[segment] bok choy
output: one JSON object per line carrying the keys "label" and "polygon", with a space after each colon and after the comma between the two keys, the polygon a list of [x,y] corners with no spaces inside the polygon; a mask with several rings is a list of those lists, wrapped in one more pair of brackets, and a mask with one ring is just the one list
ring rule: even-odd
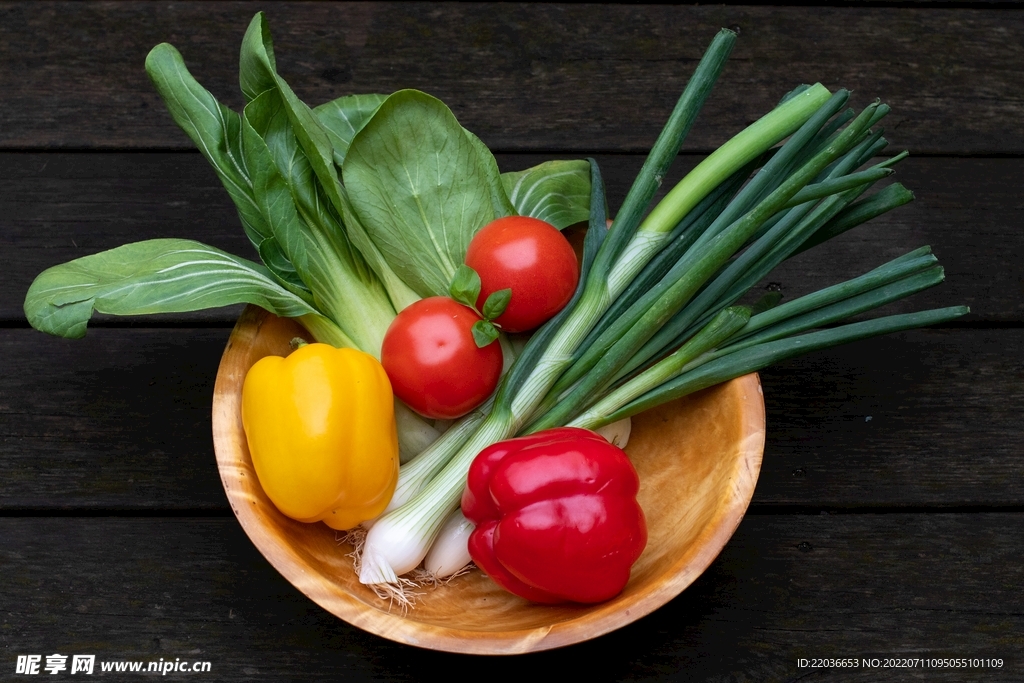
{"label": "bok choy", "polygon": [[[297,318],[317,341],[359,349],[379,358],[382,337],[398,311],[423,296],[445,291],[474,231],[490,219],[514,213],[547,216],[561,227],[587,219],[590,172],[585,162],[556,162],[503,177],[487,147],[457,123],[445,105],[421,92],[404,91],[391,95],[351,95],[311,108],[300,100],[277,71],[271,38],[263,14],[255,15],[242,41],[239,82],[247,104],[240,114],[224,106],[192,77],[177,50],[167,43],[156,46],[146,59],[146,70],[174,119],[212,166],[237,208],[240,222],[262,264],[191,240],[159,239],[133,243],[50,268],[37,277],[26,294],[25,317],[37,329],[64,337],[81,338],[94,311],[119,315],[179,312],[244,303],[257,305],[277,315]],[[418,141],[413,153],[423,181],[432,162],[447,168],[457,194],[426,196],[424,186],[372,177],[394,167],[384,161],[409,139]],[[403,459],[421,450],[440,435],[432,426],[399,404],[397,410]],[[394,213],[399,222],[388,224],[372,210],[372,197],[407,203]],[[405,136],[358,135],[365,126],[386,129],[394,118],[406,122]],[[357,179],[351,189],[362,213],[357,214],[340,177],[348,156],[349,175]],[[505,187],[515,188],[519,202],[512,202]],[[469,196],[475,197],[472,211],[466,211]]]}

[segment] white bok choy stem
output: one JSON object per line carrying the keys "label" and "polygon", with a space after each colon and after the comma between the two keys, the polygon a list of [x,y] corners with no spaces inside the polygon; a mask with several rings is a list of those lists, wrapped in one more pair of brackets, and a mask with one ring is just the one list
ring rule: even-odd
{"label": "white bok choy stem", "polygon": [[394,494],[383,514],[387,513],[400,507],[412,499],[441,471],[451,458],[466,442],[483,420],[493,404],[493,397],[479,408],[460,419],[415,457],[403,464],[400,470],[398,483]]}
{"label": "white bok choy stem", "polygon": [[[360,582],[397,584],[398,576],[415,568],[423,559],[445,520],[459,503],[469,465],[482,448],[517,433],[570,362],[573,353],[617,296],[654,255],[660,234],[667,235],[679,220],[718,184],[799,128],[831,97],[828,90],[817,84],[779,106],[710,156],[663,200],[670,205],[657,211],[658,218],[645,221],[643,229],[633,234],[658,182],[654,182],[645,198],[629,197],[612,226],[585,281],[580,284],[583,293],[532,367],[520,378],[514,366],[496,396],[494,408],[446,466],[412,501],[380,517],[368,533],[361,564]],[[711,87],[706,79],[715,79],[732,45],[730,37],[721,33],[700,63],[664,131],[656,143],[635,186],[652,176],[659,180],[678,151],[682,139]],[[691,178],[693,173],[707,174],[706,180]],[[521,359],[531,358],[528,346]]]}
{"label": "white bok choy stem", "polygon": [[398,435],[400,460],[403,465],[425,450],[440,437],[441,432],[413,411],[396,397],[394,402],[396,423]]}

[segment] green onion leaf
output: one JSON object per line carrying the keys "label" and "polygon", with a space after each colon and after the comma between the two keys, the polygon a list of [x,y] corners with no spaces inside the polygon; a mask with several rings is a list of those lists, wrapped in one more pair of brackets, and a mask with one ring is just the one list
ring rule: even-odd
{"label": "green onion leaf", "polygon": [[796,336],[749,347],[734,353],[728,353],[701,365],[637,399],[610,415],[604,417],[597,426],[610,423],[699,390],[761,369],[786,359],[814,351],[879,335],[948,322],[970,312],[966,306],[953,307],[885,317]]}

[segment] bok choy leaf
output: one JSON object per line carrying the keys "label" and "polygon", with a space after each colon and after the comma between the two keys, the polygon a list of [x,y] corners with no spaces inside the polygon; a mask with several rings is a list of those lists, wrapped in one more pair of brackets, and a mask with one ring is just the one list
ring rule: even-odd
{"label": "bok choy leaf", "polygon": [[[26,296],[24,311],[31,325],[44,332],[70,338],[82,338],[93,312],[128,315],[191,311],[240,303],[252,303],[281,316],[296,317],[319,315],[309,300],[282,287],[263,266],[195,241],[180,239],[158,239],[128,244],[47,269],[36,278]],[[331,324],[337,340],[344,340],[344,335]]]}
{"label": "bok choy leaf", "polygon": [[253,181],[259,206],[276,239],[311,292],[315,306],[335,321],[356,343],[359,349],[378,356],[383,336],[395,313],[387,294],[361,256],[351,245],[330,202],[292,130],[281,98],[276,90],[266,90],[245,107],[243,121],[246,159],[253,172]]}
{"label": "bok choy leaf", "polygon": [[333,146],[335,165],[341,166],[353,138],[376,111],[387,95],[371,94],[344,96],[315,107],[313,111],[327,133]]}
{"label": "bok choy leaf", "polygon": [[[253,101],[267,93],[275,93],[289,122],[294,136],[317,180],[325,201],[344,222],[336,221],[337,227],[344,231],[333,237],[339,244],[344,241],[344,249],[350,252],[347,257],[360,280],[368,286],[373,286],[374,274],[383,283],[394,309],[399,310],[416,299],[418,295],[393,271],[391,266],[373,244],[351,208],[345,189],[340,182],[337,164],[339,153],[333,141],[341,135],[332,135],[313,111],[296,96],[287,83],[277,72],[271,37],[263,13],[256,13],[243,39],[240,61],[240,81],[247,98]],[[363,349],[375,354],[380,350],[378,344],[372,349]],[[371,106],[374,96],[369,96],[364,106]],[[351,249],[349,239],[357,249]]]}
{"label": "bok choy leaf", "polygon": [[497,165],[488,164],[447,107],[437,99],[415,90],[402,90],[390,96],[354,138],[343,164],[343,180],[355,212],[371,239],[397,274],[420,296],[444,296],[474,233],[496,217],[492,189],[501,182],[487,177],[497,173]]}
{"label": "bok choy leaf", "polygon": [[537,166],[521,171],[502,174],[501,180],[516,213],[546,221],[561,230],[571,225],[588,220],[590,195],[590,163],[584,160],[557,160],[545,162]]}
{"label": "bok choy leaf", "polygon": [[257,205],[242,148],[242,133],[240,115],[219,103],[213,95],[199,84],[188,71],[180,54],[173,46],[165,43],[156,46],[147,56],[145,68],[175,121],[185,132],[212,166],[235,204],[244,230],[268,267],[282,283],[299,288],[304,287],[294,269],[277,244]]}

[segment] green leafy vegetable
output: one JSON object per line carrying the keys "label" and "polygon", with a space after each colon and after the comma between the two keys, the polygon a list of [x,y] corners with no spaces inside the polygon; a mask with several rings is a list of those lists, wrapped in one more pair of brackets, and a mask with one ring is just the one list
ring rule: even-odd
{"label": "green leafy vegetable", "polygon": [[335,165],[341,166],[353,138],[376,111],[385,99],[386,95],[367,94],[345,96],[315,107],[313,111],[326,131],[333,145]]}
{"label": "green leafy vegetable", "polygon": [[317,313],[309,301],[281,287],[263,266],[195,241],[179,239],[158,239],[129,244],[53,267],[38,276],[27,293],[24,309],[29,322],[37,329],[64,337],[77,338],[84,336],[87,323],[93,312],[127,315],[190,311],[241,303],[252,303],[281,316],[296,317]]}
{"label": "green leafy vegetable", "polygon": [[446,106],[438,100],[416,90],[402,90],[390,96],[354,138],[343,164],[343,178],[354,210],[371,239],[397,274],[420,296],[445,295],[474,233],[495,218],[487,165],[482,163],[477,149]]}
{"label": "green leafy vegetable", "polygon": [[243,228],[268,267],[282,281],[298,287],[302,286],[294,269],[274,240],[271,230],[264,220],[255,199],[249,174],[242,150],[242,134],[240,116],[218,102],[214,96],[197,82],[188,71],[180,54],[173,46],[165,43],[154,47],[146,58],[146,70],[176,123],[183,129],[212,166],[237,207]]}
{"label": "green leafy vegetable", "polygon": [[470,131],[463,129],[464,134],[470,142],[477,156],[477,160],[491,196],[491,202],[495,219],[513,215],[517,213],[505,190],[503,180],[494,157],[490,151],[478,137]]}
{"label": "green leafy vegetable", "polygon": [[584,160],[547,161],[527,170],[502,174],[501,181],[517,214],[544,220],[560,229],[588,220],[590,196],[590,164]]}
{"label": "green leafy vegetable", "polygon": [[351,244],[309,161],[292,132],[283,102],[276,89],[263,92],[246,106],[243,119],[246,159],[253,173],[254,186],[261,210],[275,237],[309,289],[318,308],[326,313],[364,350],[373,354],[378,353],[383,336],[394,315],[394,310],[380,282]]}

